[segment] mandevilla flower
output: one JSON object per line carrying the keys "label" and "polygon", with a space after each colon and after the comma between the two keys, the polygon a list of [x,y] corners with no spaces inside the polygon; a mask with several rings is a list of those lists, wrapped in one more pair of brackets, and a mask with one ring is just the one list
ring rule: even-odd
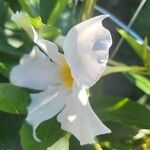
{"label": "mandevilla flower", "polygon": [[[86,144],[91,144],[95,142],[94,137],[101,134],[109,133],[111,132],[101,121],[96,115],[92,109],[89,102],[89,96],[87,90],[91,87],[98,81],[104,70],[108,59],[108,52],[110,47],[112,43],[112,39],[110,33],[107,29],[103,27],[102,22],[107,16],[104,15],[95,17],[74,26],[68,33],[65,38],[63,46],[64,54],[59,53],[57,45],[47,40],[41,38],[36,32],[28,20],[27,14],[21,12],[13,15],[12,18],[17,24],[22,26],[26,30],[30,36],[38,46],[34,46],[34,47],[30,54],[27,54],[22,57],[19,65],[15,66],[12,70],[10,74],[10,79],[11,83],[18,86],[25,87],[43,91],[36,94],[31,94],[32,101],[28,109],[28,115],[26,119],[28,123],[32,125],[34,130],[34,137],[38,140],[36,136],[36,129],[40,123],[57,115],[57,119],[61,124],[61,128],[73,134],[79,140],[81,145]],[[42,50],[41,52],[39,48]]]}

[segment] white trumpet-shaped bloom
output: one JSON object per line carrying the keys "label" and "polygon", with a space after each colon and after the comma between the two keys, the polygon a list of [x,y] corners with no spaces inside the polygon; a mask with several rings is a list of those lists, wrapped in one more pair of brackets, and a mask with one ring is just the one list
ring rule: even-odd
{"label": "white trumpet-shaped bloom", "polygon": [[[27,14],[21,12],[13,15],[12,18],[17,24],[23,27],[38,46],[34,47],[30,54],[27,54],[22,57],[19,65],[15,66],[12,70],[10,74],[10,80],[12,84],[19,86],[43,91],[35,94],[31,94],[31,103],[28,109],[28,115],[26,119],[28,123],[32,125],[34,130],[34,136],[36,139],[36,129],[40,123],[57,115],[57,119],[61,124],[61,128],[73,134],[79,140],[81,145],[94,143],[94,137],[101,134],[109,133],[111,132],[101,121],[94,112],[91,107],[89,101],[89,96],[87,93],[87,89],[94,85],[98,81],[104,70],[108,59],[108,52],[110,47],[112,43],[112,39],[110,33],[107,29],[103,27],[102,22],[107,16],[104,15],[95,17],[74,26],[68,33],[63,41],[64,41],[63,46],[64,54],[59,53],[57,45],[53,43],[38,36],[34,29],[28,20]],[[43,50],[41,52],[39,48]]]}

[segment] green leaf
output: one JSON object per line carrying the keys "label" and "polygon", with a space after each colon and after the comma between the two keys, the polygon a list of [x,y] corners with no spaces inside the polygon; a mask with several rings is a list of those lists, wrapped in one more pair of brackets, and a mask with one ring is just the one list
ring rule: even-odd
{"label": "green leaf", "polygon": [[149,110],[145,107],[135,102],[130,100],[127,98],[122,99],[115,97],[106,97],[102,96],[95,102],[94,106],[97,113],[104,121],[110,121],[122,124],[132,128],[136,128],[140,129],[144,128],[145,129],[149,129],[150,125],[150,110]]}
{"label": "green leaf", "polygon": [[43,26],[39,29],[39,32],[40,36],[44,38],[45,39],[51,40],[55,39],[59,34],[60,36],[61,30],[53,26],[48,25],[46,26],[47,25]]}
{"label": "green leaf", "polygon": [[128,72],[126,73],[130,72],[137,73],[141,71],[142,72],[143,71],[144,73],[145,69],[144,67],[136,66],[127,66],[123,64],[124,65],[116,66],[107,66],[103,75],[103,76],[114,73],[124,73]]}
{"label": "green leaf", "polygon": [[143,62],[145,65],[146,66],[150,66],[150,58],[149,60],[150,56],[150,47],[149,49],[147,39],[146,37],[143,43],[139,43],[138,40],[137,40],[127,32],[125,30],[119,29],[118,30],[118,31],[122,37],[126,40],[137,54],[143,61]]}
{"label": "green leaf", "polygon": [[19,133],[19,131],[22,125],[24,118],[24,116],[19,115],[9,114],[2,112],[0,112],[0,143],[3,142],[5,142],[13,138],[13,137],[17,137]]}
{"label": "green leaf", "polygon": [[145,93],[149,95],[150,95],[150,79],[149,79],[144,76],[138,74],[132,73],[130,73],[129,76],[128,76],[131,81],[140,89]]}
{"label": "green leaf", "polygon": [[30,101],[29,93],[26,90],[19,87],[17,87],[8,83],[1,83],[0,86],[0,110],[6,112],[14,114],[25,114],[26,112],[27,106],[29,105]]}
{"label": "green leaf", "polygon": [[34,18],[30,17],[30,19],[32,26],[36,27],[34,28],[39,28],[45,24],[41,22],[43,21],[42,20],[40,16]]}
{"label": "green leaf", "polygon": [[150,56],[150,48],[148,46],[148,39],[146,38],[144,39],[143,48],[143,60],[146,67],[150,67],[150,58],[149,60]]}
{"label": "green leaf", "polygon": [[45,23],[42,23],[41,17],[38,17],[34,18],[30,18],[31,22],[32,25],[37,29],[39,34],[40,34],[40,36],[46,39],[51,40],[55,39],[61,32],[61,30],[53,26],[44,24]]}
{"label": "green leaf", "polygon": [[64,136],[64,131],[62,131],[60,125],[56,120],[55,118],[48,120],[42,123],[37,129],[37,135],[41,142],[37,142],[33,137],[33,134],[32,127],[26,123],[25,122],[21,130],[21,143],[24,150],[33,150],[33,146],[35,150],[46,150],[47,147],[49,147],[57,141],[60,137]]}
{"label": "green leaf", "polygon": [[21,6],[31,17],[35,17],[40,15],[40,4],[39,0],[18,0]]}

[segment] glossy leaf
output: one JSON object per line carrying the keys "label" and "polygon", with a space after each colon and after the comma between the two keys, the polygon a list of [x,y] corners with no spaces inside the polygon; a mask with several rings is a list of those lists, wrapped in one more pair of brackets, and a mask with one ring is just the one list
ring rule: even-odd
{"label": "glossy leaf", "polygon": [[37,135],[41,142],[36,142],[32,135],[33,131],[32,132],[32,127],[26,123],[25,122],[21,130],[21,140],[22,146],[24,150],[33,150],[33,146],[35,150],[45,150],[57,141],[60,137],[64,136],[64,131],[62,131],[60,125],[56,120],[55,118],[48,120],[44,122],[38,127],[37,131]]}
{"label": "glossy leaf", "polygon": [[27,106],[29,105],[30,101],[29,93],[26,90],[19,87],[17,87],[8,83],[1,83],[0,86],[0,110],[6,112],[14,114],[25,114],[26,112]]}

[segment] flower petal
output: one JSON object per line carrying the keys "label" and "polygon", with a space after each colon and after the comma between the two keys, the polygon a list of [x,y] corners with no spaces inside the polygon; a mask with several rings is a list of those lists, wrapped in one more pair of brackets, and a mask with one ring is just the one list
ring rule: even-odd
{"label": "flower petal", "polygon": [[16,13],[12,15],[11,20],[17,23],[17,25],[23,28],[29,35],[33,40],[34,37],[34,30],[30,22],[30,21],[29,17],[27,13],[21,11],[19,12],[17,11]]}
{"label": "flower petal", "polygon": [[95,83],[100,77],[103,72],[107,62],[108,58],[108,51],[112,43],[112,39],[110,33],[107,29],[103,27],[102,22],[107,16],[103,15],[102,16],[98,16],[81,23],[73,27],[68,33],[65,40],[64,45],[64,53],[66,60],[72,71],[72,74],[79,86],[90,87],[95,84]]}
{"label": "flower petal", "polygon": [[80,142],[81,145],[87,144],[91,144],[95,142],[94,139],[95,136],[102,134],[109,133],[111,132],[101,121],[96,115],[93,111],[90,105],[86,91],[84,89],[79,92],[78,96],[74,93],[69,95],[66,99],[66,106],[64,110],[59,114],[57,118],[58,120],[61,124],[62,129],[63,129],[70,132],[75,136],[77,137]]}
{"label": "flower petal", "polygon": [[26,117],[27,122],[33,126],[33,134],[35,138],[36,139],[38,140],[36,136],[36,129],[40,123],[51,118],[61,111],[65,105],[64,97],[68,94],[68,91],[66,91],[59,86],[57,87],[49,86],[46,90],[37,94],[31,94],[31,99],[32,101],[29,107],[28,108],[28,114],[27,119]]}
{"label": "flower petal", "polygon": [[41,52],[34,47],[32,51],[29,55],[24,55],[20,61],[20,64],[14,67],[11,72],[10,75],[10,79],[11,83],[18,86],[25,87],[38,90],[42,90],[46,88],[48,84],[53,85],[57,85],[61,83],[58,72],[58,67],[60,67],[56,64],[51,62],[48,58],[41,54]]}
{"label": "flower petal", "polygon": [[39,37],[39,40],[35,41],[38,46],[49,56],[52,60],[53,61],[58,64],[62,64],[60,63],[64,60],[64,56],[60,53],[58,52],[58,48],[56,44],[47,40],[41,39]]}
{"label": "flower petal", "polygon": [[61,64],[61,60],[65,60],[64,59],[62,54],[58,52],[58,49],[56,44],[47,40],[42,39],[35,30],[31,24],[30,21],[29,15],[27,13],[20,11],[22,12],[16,12],[16,13],[12,15],[11,19],[15,22],[16,22],[18,26],[22,27],[29,35],[38,46],[51,58],[54,62],[59,63]]}
{"label": "flower petal", "polygon": [[63,48],[64,43],[65,39],[65,36],[61,35],[59,35],[54,41],[59,47]]}

